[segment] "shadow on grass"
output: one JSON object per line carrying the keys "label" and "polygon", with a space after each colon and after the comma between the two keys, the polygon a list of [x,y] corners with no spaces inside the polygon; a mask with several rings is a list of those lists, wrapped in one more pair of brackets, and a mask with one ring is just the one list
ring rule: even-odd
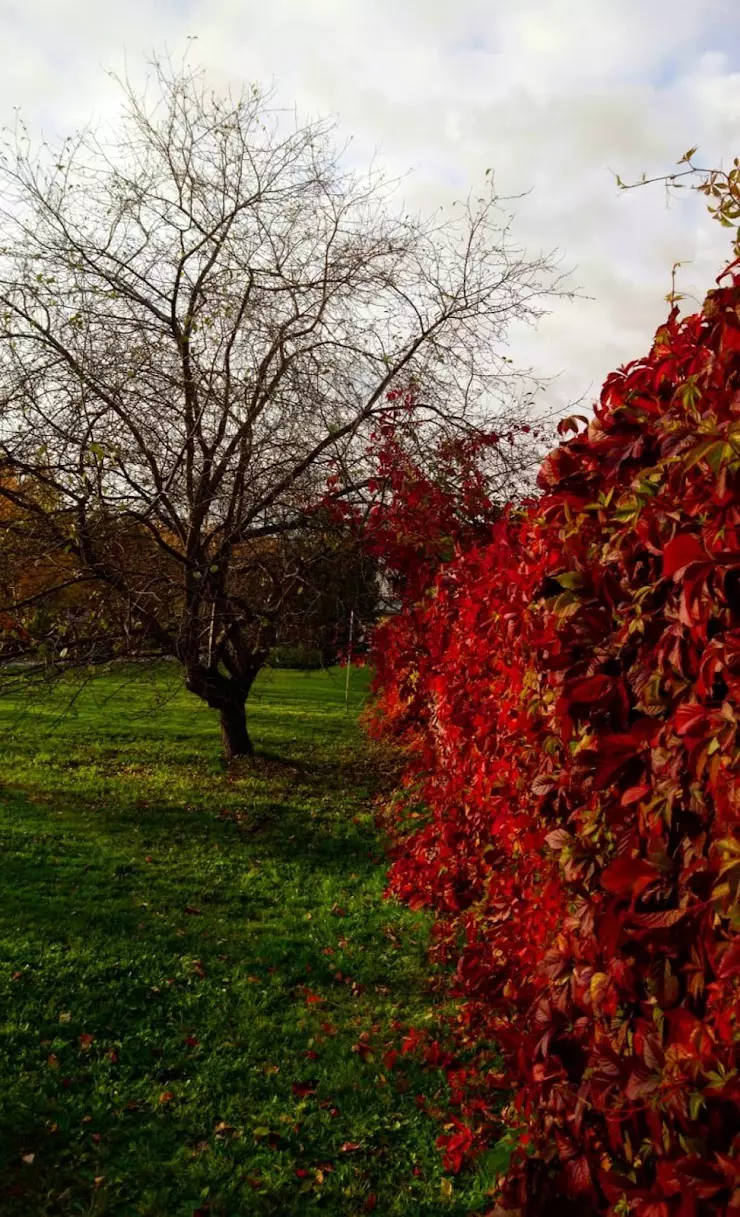
{"label": "shadow on grass", "polygon": [[[365,1213],[368,1195],[377,1195],[377,1212],[392,1215],[437,1213],[442,1171],[434,1143],[438,1128],[418,1108],[413,1097],[430,1083],[405,1066],[405,1089],[379,1082],[380,1054],[368,1061],[356,1048],[361,1030],[430,1019],[424,919],[381,899],[385,872],[373,826],[372,797],[388,776],[381,754],[363,743],[332,687],[280,674],[264,691],[259,708],[261,753],[254,768],[222,772],[212,722],[193,704],[170,703],[158,722],[127,728],[95,716],[108,708],[105,690],[81,703],[79,716],[51,735],[42,716],[5,750],[0,765],[0,987],[0,1209],[5,1217],[70,1217],[74,1214],[169,1217],[309,1214],[318,1209],[336,1217]],[[461,1190],[449,1213],[470,1210]],[[304,1079],[316,1079],[316,1096],[300,1091]]]}

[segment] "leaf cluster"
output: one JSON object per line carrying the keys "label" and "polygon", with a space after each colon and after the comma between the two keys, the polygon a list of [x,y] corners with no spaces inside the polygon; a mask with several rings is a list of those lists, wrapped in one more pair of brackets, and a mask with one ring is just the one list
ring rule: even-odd
{"label": "leaf cluster", "polygon": [[[501,1197],[505,1208],[527,1214],[602,1214],[617,1217],[715,1217],[740,1206],[740,938],[740,275],[733,265],[696,315],[680,319],[675,305],[648,354],[607,377],[592,421],[564,420],[561,442],[540,468],[538,498],[502,515],[487,541],[464,548],[376,634],[374,728],[405,743],[408,773],[390,814],[396,836],[389,892],[436,915],[434,961],[452,970],[452,992],[463,999],[457,1034],[470,1049],[500,1044],[514,1094],[507,1121],[521,1135]],[[465,1126],[475,1133],[489,1115],[477,1098],[461,1108]],[[475,1138],[459,1127],[461,1153]]]}

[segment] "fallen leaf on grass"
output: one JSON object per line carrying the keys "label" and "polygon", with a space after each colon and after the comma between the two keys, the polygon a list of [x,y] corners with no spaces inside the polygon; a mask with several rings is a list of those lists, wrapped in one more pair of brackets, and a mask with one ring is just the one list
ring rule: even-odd
{"label": "fallen leaf on grass", "polygon": [[197,1037],[193,1036],[187,1036],[184,1040],[185,1045],[189,1047],[196,1047],[200,1046],[200,1042]]}
{"label": "fallen leaf on grass", "polygon": [[318,1080],[311,1079],[306,1081],[292,1083],[292,1091],[294,1095],[301,1097],[309,1096],[315,1093],[318,1085]]}
{"label": "fallen leaf on grass", "polygon": [[79,1038],[80,1047],[84,1050],[89,1050],[89,1049],[94,1041],[94,1035],[87,1033],[82,1033]]}
{"label": "fallen leaf on grass", "polygon": [[305,989],[304,994],[306,1005],[322,1004],[324,1002],[324,998],[320,995]]}
{"label": "fallen leaf on grass", "polygon": [[72,1017],[71,1012],[64,1012],[59,1014],[59,1024],[66,1024],[70,1022]]}
{"label": "fallen leaf on grass", "polygon": [[25,1164],[30,1165],[34,1163],[35,1157],[35,1153],[29,1153],[22,1156],[22,1160]]}
{"label": "fallen leaf on grass", "polygon": [[59,1068],[59,1063],[58,1059],[55,1054],[50,1054],[47,1059],[47,1063],[49,1067],[55,1069]]}
{"label": "fallen leaf on grass", "polygon": [[165,1091],[159,1097],[158,1101],[160,1105],[164,1105],[169,1103],[174,1100],[175,1096],[173,1092]]}
{"label": "fallen leaf on grass", "polygon": [[349,1153],[357,1151],[361,1148],[361,1143],[350,1142],[348,1141],[341,1145],[339,1152],[345,1153]]}

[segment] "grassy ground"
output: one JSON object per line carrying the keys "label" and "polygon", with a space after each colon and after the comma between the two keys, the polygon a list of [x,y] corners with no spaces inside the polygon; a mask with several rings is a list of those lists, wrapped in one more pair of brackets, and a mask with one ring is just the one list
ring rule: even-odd
{"label": "grassy ground", "polygon": [[0,1210],[5,1217],[80,1214],[235,1217],[242,1214],[419,1214],[480,1212],[498,1167],[495,1153],[474,1178],[445,1179],[434,1141],[440,1129],[417,1106],[416,1094],[438,1084],[411,1066],[389,1069],[383,1060],[383,1035],[393,1020],[428,1026],[435,1019],[424,987],[426,926],[421,918],[382,899],[384,867],[371,813],[380,764],[354,721],[365,690],[365,674],[354,673],[350,715],[345,714],[343,680],[338,673],[274,672],[258,683],[250,723],[259,754],[256,766],[227,775],[220,761],[217,728],[210,712],[181,690],[174,671],[164,668],[100,676],[70,705],[70,688],[39,700],[0,700]]}

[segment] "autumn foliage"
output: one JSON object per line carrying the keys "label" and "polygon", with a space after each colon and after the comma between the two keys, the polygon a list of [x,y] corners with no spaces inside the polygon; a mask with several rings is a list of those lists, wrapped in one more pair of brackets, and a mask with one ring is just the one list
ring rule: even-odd
{"label": "autumn foliage", "polygon": [[[586,430],[568,419],[565,438],[541,466],[538,497],[487,526],[486,536],[465,534],[421,594],[411,578],[403,610],[376,632],[374,728],[400,739],[409,758],[403,788],[392,807],[395,842],[389,892],[436,914],[434,955],[464,1000],[458,1030],[461,1046],[481,1051],[496,1042],[504,1056],[512,1100],[507,1116],[520,1139],[500,1200],[521,1214],[698,1217],[740,1212],[740,563],[740,269],[733,263],[697,315],[681,319],[675,306],[647,356],[610,375]],[[464,1070],[451,1078],[458,1095],[452,1168],[480,1145],[488,1102],[501,1082],[472,1069],[478,1089],[473,1101]],[[399,484],[394,512],[416,517],[418,536],[434,532],[424,522],[425,500],[409,502]]]}

